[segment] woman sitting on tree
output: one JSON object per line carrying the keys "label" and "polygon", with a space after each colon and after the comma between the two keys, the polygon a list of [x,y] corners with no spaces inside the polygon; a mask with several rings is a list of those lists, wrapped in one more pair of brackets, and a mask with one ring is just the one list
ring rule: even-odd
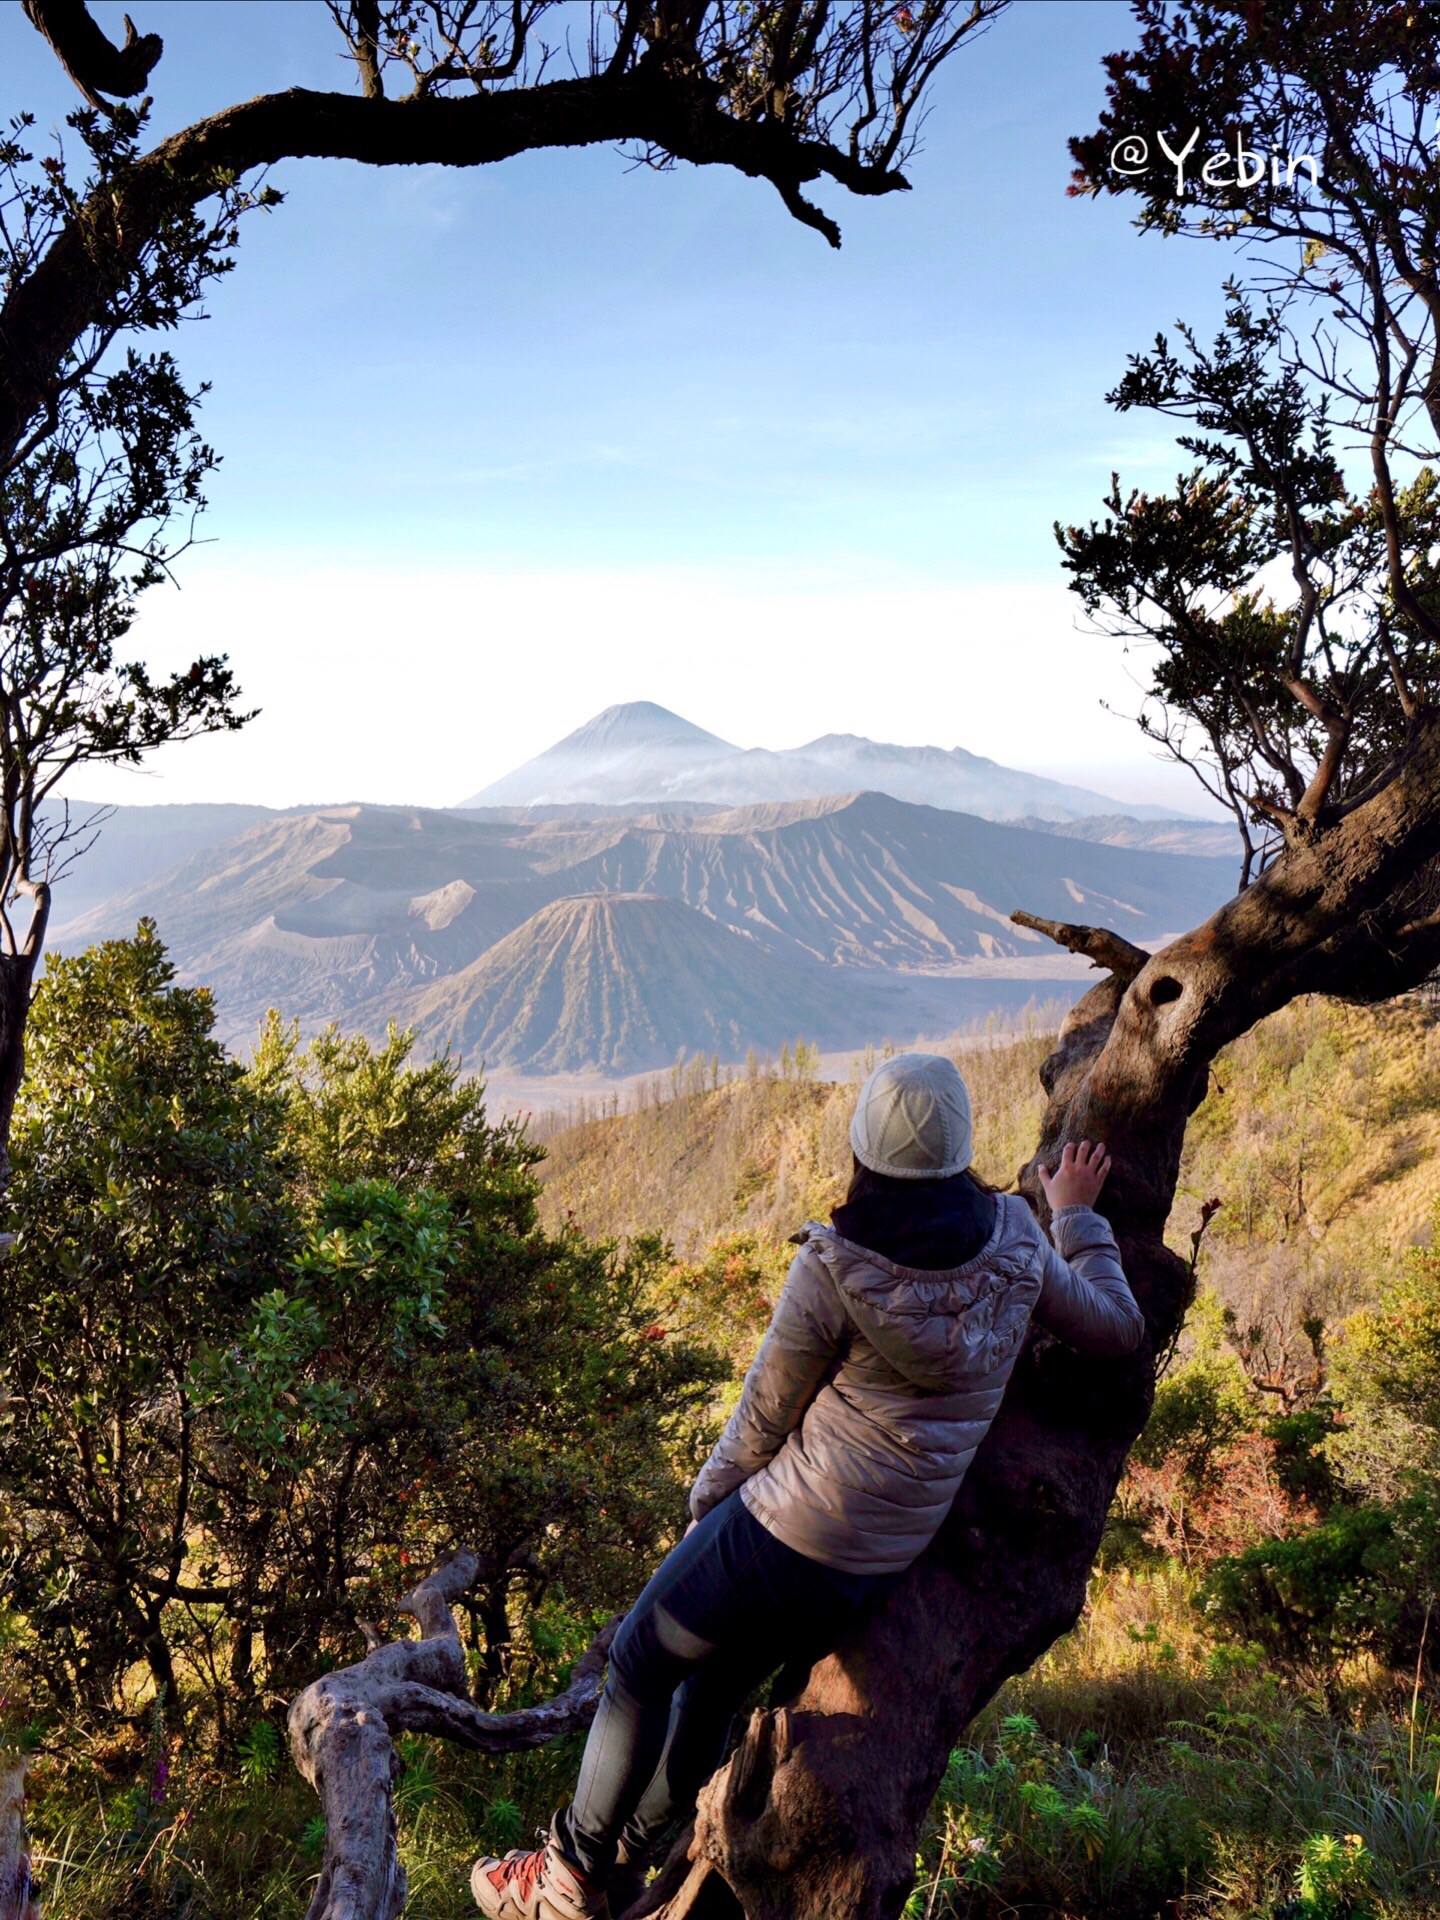
{"label": "woman sitting on tree", "polygon": [[1108,1224],[1092,1210],[1111,1164],[1102,1144],[1066,1144],[1057,1168],[1040,1173],[1054,1228],[1053,1247],[1023,1199],[995,1192],[971,1171],[972,1125],[968,1091],[952,1060],[911,1052],[884,1061],[862,1086],[850,1129],[855,1175],[831,1226],[809,1223],[737,1406],[691,1492],[692,1525],[640,1595],[617,1636],[572,1805],[556,1814],[545,1846],[478,1861],[471,1876],[476,1904],[495,1920],[580,1920],[622,1912],[639,1897],[654,1850],[723,1758],[734,1713],[749,1692],[780,1666],[801,1673],[838,1643],[862,1611],[877,1604],[934,1537],[997,1410],[1031,1321],[1090,1354],[1124,1354],[1138,1346],[1144,1330]]}

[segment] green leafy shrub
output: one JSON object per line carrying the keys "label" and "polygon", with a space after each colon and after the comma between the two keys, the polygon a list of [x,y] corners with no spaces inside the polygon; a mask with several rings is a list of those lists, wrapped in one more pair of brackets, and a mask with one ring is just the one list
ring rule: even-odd
{"label": "green leafy shrub", "polygon": [[1311,1406],[1272,1418],[1263,1427],[1264,1436],[1273,1443],[1276,1477],[1287,1492],[1310,1503],[1318,1511],[1326,1511],[1344,1495],[1343,1483],[1326,1449],[1335,1434],[1343,1430],[1338,1408],[1328,1394]]}
{"label": "green leafy shrub", "polygon": [[[658,1241],[621,1255],[570,1230],[550,1235],[537,1225],[535,1151],[516,1126],[486,1121],[483,1091],[447,1059],[413,1068],[410,1036],[392,1033],[381,1047],[327,1033],[306,1049],[276,1020],[247,1072],[214,1040],[209,994],[179,987],[152,925],[135,936],[50,965],[31,1016],[32,1071],[17,1118],[12,1213],[19,1230],[0,1302],[10,1392],[0,1424],[0,1531],[8,1545],[0,1604],[4,1664],[57,1722],[81,1707],[102,1725],[162,1694],[170,1716],[259,1770],[262,1706],[359,1651],[354,1617],[383,1618],[437,1550],[461,1543],[477,1551],[482,1571],[464,1625],[477,1689],[518,1699],[551,1683],[603,1615],[624,1602],[685,1521],[685,1494],[711,1434],[714,1396],[730,1367],[664,1315],[659,1284],[670,1263]],[[562,1644],[526,1625],[544,1607],[572,1621]]]}
{"label": "green leafy shrub", "polygon": [[1068,1747],[1044,1737],[1034,1717],[1018,1711],[1001,1719],[991,1746],[958,1748],[951,1756],[932,1814],[927,1844],[917,1863],[917,1884],[905,1911],[910,1920],[930,1920],[931,1915],[1004,1915],[1019,1911],[1101,1913],[1119,1920],[1146,1918],[1208,1855],[1208,1841],[1195,1807],[1182,1788],[1135,1778],[1112,1763],[1098,1735]]}
{"label": "green leafy shrub", "polygon": [[0,1530],[8,1547],[3,1598],[16,1624],[7,1660],[59,1709],[108,1713],[123,1705],[128,1670],[142,1660],[175,1713],[181,1705],[170,1626],[192,1581],[203,1421],[192,1390],[192,1365],[217,1329],[237,1324],[288,1269],[301,1233],[285,1184],[281,1112],[212,1038],[213,1007],[206,991],[179,987],[152,923],[143,922],[133,940],[108,941],[75,958],[52,957],[35,994],[27,1041],[29,1071],[17,1106],[7,1211],[18,1238],[6,1257],[0,1326],[6,1393],[0,1431]]}
{"label": "green leafy shrub", "polygon": [[1297,1901],[1282,1909],[1276,1920],[1361,1920],[1362,1909],[1359,1903],[1369,1887],[1371,1859],[1360,1834],[1338,1836],[1328,1833],[1310,1835],[1302,1842],[1296,1875]]}
{"label": "green leafy shrub", "polygon": [[1365,1649],[1396,1662],[1413,1661],[1440,1562],[1440,1500],[1431,1488],[1388,1506],[1375,1503],[1336,1509],[1324,1522],[1283,1539],[1271,1539],[1215,1564],[1204,1579],[1197,1602],[1209,1622],[1224,1633],[1260,1646],[1282,1662],[1327,1664]]}
{"label": "green leafy shrub", "polygon": [[281,1740],[274,1723],[269,1720],[260,1720],[252,1727],[239,1744],[236,1751],[238,1769],[241,1779],[252,1785],[258,1785],[272,1778],[277,1770],[281,1756]]}
{"label": "green leafy shrub", "polygon": [[1252,1416],[1237,1369],[1230,1373],[1218,1366],[1202,1362],[1184,1368],[1158,1384],[1151,1416],[1133,1452],[1143,1464],[1156,1465],[1177,1455],[1184,1471],[1196,1484],[1208,1480],[1214,1472],[1217,1456],[1252,1425]]}

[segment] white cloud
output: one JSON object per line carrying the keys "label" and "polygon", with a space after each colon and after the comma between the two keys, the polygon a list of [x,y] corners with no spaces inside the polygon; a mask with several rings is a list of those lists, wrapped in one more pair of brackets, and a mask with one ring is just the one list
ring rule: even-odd
{"label": "white cloud", "polygon": [[423,569],[411,557],[303,567],[265,557],[241,567],[192,554],[185,589],[148,595],[134,638],[155,667],[183,666],[199,652],[229,653],[248,700],[264,712],[245,732],[167,749],[146,773],[86,774],[83,794],[114,801],[246,800],[274,804],[348,799],[451,805],[617,700],[655,699],[742,746],[788,747],[833,730],[912,744],[958,745],[1003,762],[1074,779],[1122,794],[1197,810],[1187,779],[1155,763],[1133,726],[1101,708],[1102,697],[1129,713],[1138,699],[1129,661],[1115,643],[1076,630],[1074,598],[1054,584],[884,590],[857,578],[838,585],[750,572],[538,573]]}

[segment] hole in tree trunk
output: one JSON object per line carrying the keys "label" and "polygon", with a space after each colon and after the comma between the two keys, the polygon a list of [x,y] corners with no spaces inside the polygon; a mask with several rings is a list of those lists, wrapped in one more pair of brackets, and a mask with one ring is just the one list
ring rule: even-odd
{"label": "hole in tree trunk", "polygon": [[1170,976],[1163,976],[1154,982],[1150,991],[1151,1004],[1161,1005],[1176,1001],[1181,997],[1183,990],[1182,983]]}

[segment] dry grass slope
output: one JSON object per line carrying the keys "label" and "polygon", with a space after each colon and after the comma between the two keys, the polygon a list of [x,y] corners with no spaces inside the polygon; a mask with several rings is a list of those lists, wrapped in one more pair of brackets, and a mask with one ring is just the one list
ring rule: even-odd
{"label": "dry grass slope", "polygon": [[[1232,1047],[1218,1062],[1209,1096],[1191,1124],[1171,1228],[1173,1245],[1185,1252],[1203,1199],[1218,1194],[1224,1203],[1206,1240],[1204,1278],[1245,1316],[1278,1305],[1333,1315],[1369,1297],[1378,1266],[1423,1236],[1440,1179],[1440,1020],[1431,1006],[1412,998],[1369,1010],[1313,998],[1283,1011]],[[849,1083],[808,1084],[762,1077],[567,1129],[549,1141],[544,1205],[552,1221],[570,1213],[586,1232],[607,1238],[660,1230],[689,1259],[722,1236],[741,1231],[781,1241],[807,1217],[824,1213],[840,1196],[850,1164],[846,1127],[862,1064],[857,1060]],[[956,1054],[970,1085],[977,1122],[977,1167],[997,1184],[1009,1183],[1032,1149],[1043,1100],[1037,1070],[1051,1043],[1038,1034],[1001,1046]]]}
{"label": "dry grass slope", "polygon": [[[782,1241],[809,1217],[824,1216],[841,1197],[852,1164],[846,1129],[864,1063],[857,1060],[848,1081],[812,1083],[757,1077],[564,1130],[546,1144],[544,1211],[553,1225],[570,1214],[586,1233],[611,1239],[660,1230],[683,1258],[692,1258],[721,1236],[741,1231]],[[1037,1071],[1051,1043],[1041,1035],[959,1054],[978,1120],[976,1166],[996,1183],[1008,1183],[1028,1154],[1043,1101]]]}

